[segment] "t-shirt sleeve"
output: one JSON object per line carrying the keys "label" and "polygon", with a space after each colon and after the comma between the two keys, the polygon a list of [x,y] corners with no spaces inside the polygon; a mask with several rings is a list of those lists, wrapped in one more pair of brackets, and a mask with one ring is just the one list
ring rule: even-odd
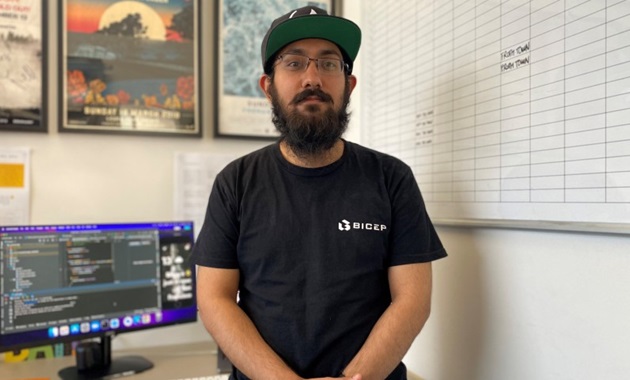
{"label": "t-shirt sleeve", "polygon": [[191,256],[191,262],[196,265],[212,267],[233,269],[238,268],[238,263],[236,251],[239,231],[238,210],[235,182],[228,173],[227,168],[217,175],[211,191],[203,224],[200,231]]}
{"label": "t-shirt sleeve", "polygon": [[389,266],[433,261],[448,256],[429,217],[419,188],[411,170],[406,164],[403,168],[399,170],[400,175],[393,178],[390,184],[390,191],[392,206],[392,231],[390,238]]}

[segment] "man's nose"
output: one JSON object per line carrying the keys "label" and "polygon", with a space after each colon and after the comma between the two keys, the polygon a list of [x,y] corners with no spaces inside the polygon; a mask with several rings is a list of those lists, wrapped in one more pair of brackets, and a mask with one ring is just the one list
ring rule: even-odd
{"label": "man's nose", "polygon": [[303,74],[303,87],[321,87],[321,77],[319,73],[318,66],[318,61],[311,59],[308,63],[306,68]]}

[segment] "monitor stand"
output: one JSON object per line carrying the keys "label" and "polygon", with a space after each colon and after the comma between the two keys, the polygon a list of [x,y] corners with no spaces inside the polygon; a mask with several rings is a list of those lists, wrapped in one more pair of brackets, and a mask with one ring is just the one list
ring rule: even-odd
{"label": "monitor stand", "polygon": [[153,367],[153,363],[146,359],[140,356],[130,356],[118,357],[112,360],[111,351],[111,335],[106,335],[100,338],[100,342],[84,342],[79,344],[76,349],[76,366],[67,367],[57,372],[62,380],[92,380],[125,376],[132,375],[149,369]]}

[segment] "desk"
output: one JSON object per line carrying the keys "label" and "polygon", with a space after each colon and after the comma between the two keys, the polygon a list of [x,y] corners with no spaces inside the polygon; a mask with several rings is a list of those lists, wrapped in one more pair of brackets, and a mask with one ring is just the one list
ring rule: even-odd
{"label": "desk", "polygon": [[[217,365],[217,346],[209,339],[207,342],[197,342],[189,344],[183,344],[119,350],[113,350],[112,354],[114,359],[119,356],[132,355],[140,355],[153,362],[154,368],[133,376],[121,378],[132,380],[170,380],[182,378],[209,376],[216,373]],[[76,365],[74,356],[52,359],[40,359],[26,362],[14,363],[0,363],[0,380],[35,379],[58,379],[57,372],[66,367]],[[409,373],[409,380],[423,380],[419,376]]]}
{"label": "desk", "polygon": [[[113,350],[112,355],[114,359],[119,356],[132,355],[140,355],[153,362],[154,368],[130,377],[125,377],[121,379],[138,380],[167,380],[191,377],[209,376],[216,373],[217,363],[217,349],[215,344],[210,340],[206,342],[197,342],[189,344],[183,344],[119,350]],[[0,379],[5,380],[41,378],[50,380],[59,379],[56,372],[66,367],[75,365],[75,356],[70,356],[54,359],[40,359],[32,361],[17,363],[0,363]]]}

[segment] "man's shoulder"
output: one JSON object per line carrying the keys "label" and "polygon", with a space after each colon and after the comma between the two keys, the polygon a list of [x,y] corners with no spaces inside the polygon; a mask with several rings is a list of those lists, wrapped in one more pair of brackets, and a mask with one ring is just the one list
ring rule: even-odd
{"label": "man's shoulder", "polygon": [[382,166],[385,168],[399,168],[406,169],[410,167],[402,160],[392,155],[352,142],[346,141],[346,147],[348,148],[349,154],[355,157],[358,162],[367,163],[372,163],[376,165]]}
{"label": "man's shoulder", "polygon": [[270,144],[246,154],[241,156],[237,158],[231,162],[225,167],[224,171],[238,171],[246,169],[246,168],[261,162],[268,162],[273,159],[274,153],[277,148],[277,143],[273,143],[275,144]]}
{"label": "man's shoulder", "polygon": [[270,158],[278,148],[278,143],[273,143],[264,146],[242,156],[238,160],[245,161],[243,162],[248,162],[257,160]]}

